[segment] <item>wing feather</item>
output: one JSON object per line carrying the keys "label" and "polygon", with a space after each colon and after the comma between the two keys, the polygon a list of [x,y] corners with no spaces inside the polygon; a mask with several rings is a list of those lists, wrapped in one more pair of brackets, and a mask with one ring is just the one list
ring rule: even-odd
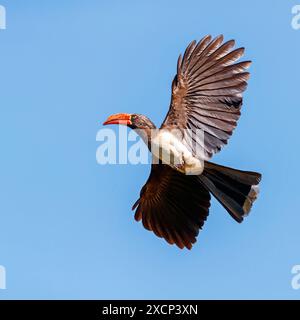
{"label": "wing feather", "polygon": [[138,221],[142,220],[143,226],[148,230],[154,232],[156,236],[164,238],[169,244],[175,244],[180,248],[186,248],[191,249],[193,244],[196,242],[196,238],[208,215],[210,203],[210,194],[201,183],[200,179],[196,176],[187,176],[163,164],[153,164],[151,170],[150,176],[141,191],[140,197],[133,207],[135,210],[135,219]]}
{"label": "wing feather", "polygon": [[241,113],[240,112],[242,104],[242,93],[246,90],[248,81],[250,74],[246,70],[250,67],[251,61],[236,62],[244,55],[244,48],[233,49],[235,42],[233,39],[223,43],[223,36],[221,35],[212,40],[212,38],[209,34],[197,43],[195,41],[191,42],[185,51],[184,55],[178,59],[177,72],[172,84],[172,96],[169,111],[162,125],[162,128],[171,127],[176,127],[182,129],[190,129],[193,134],[197,135],[197,129],[204,130],[204,143],[203,148],[206,161],[215,153],[219,151],[224,144],[226,144],[236,126]]}

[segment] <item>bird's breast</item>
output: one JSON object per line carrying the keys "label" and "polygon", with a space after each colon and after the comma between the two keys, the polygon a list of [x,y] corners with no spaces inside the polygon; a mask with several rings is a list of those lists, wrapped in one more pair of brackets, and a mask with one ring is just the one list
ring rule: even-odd
{"label": "bird's breast", "polygon": [[203,171],[204,167],[204,163],[202,160],[195,157],[193,155],[184,141],[178,134],[174,134],[167,130],[159,130],[155,136],[151,140],[151,151],[154,157],[161,160],[165,164],[169,165],[179,171],[186,174],[195,175],[200,175]]}

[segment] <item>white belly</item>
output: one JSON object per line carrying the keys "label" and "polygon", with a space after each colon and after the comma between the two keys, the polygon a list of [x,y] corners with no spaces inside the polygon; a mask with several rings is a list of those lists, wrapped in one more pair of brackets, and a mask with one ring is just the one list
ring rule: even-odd
{"label": "white belly", "polygon": [[204,166],[204,162],[193,156],[191,152],[185,144],[177,136],[166,130],[161,130],[151,139],[151,151],[154,157],[161,160],[165,164],[167,164],[183,173],[190,175],[199,175],[203,172]]}

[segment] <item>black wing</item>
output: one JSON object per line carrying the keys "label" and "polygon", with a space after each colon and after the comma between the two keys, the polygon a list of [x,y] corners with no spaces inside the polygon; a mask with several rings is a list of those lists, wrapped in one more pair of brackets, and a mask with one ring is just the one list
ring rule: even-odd
{"label": "black wing", "polygon": [[[218,152],[227,141],[235,128],[240,115],[240,111],[242,104],[242,93],[246,89],[249,73],[245,71],[250,65],[250,61],[235,63],[244,53],[244,48],[239,48],[232,51],[235,41],[231,40],[223,44],[223,36],[219,36],[211,41],[211,36],[207,36],[197,43],[194,41],[190,43],[185,52],[183,58],[179,57],[178,61],[177,72],[172,84],[172,97],[169,111],[162,125],[162,128],[169,128],[190,129],[188,134],[193,136],[188,140],[193,142],[197,129],[204,130],[204,143],[199,147],[203,149],[204,159],[208,160],[214,153]],[[195,146],[189,145],[192,150],[195,151]]]}
{"label": "black wing", "polygon": [[163,237],[169,244],[175,244],[180,248],[192,249],[192,244],[196,242],[196,238],[208,215],[210,204],[210,194],[203,186],[197,176],[191,176],[185,175],[163,164],[152,165],[150,176],[141,191],[140,197],[133,207],[133,210],[136,209],[135,218],[138,221],[142,220],[144,227],[149,230],[154,232],[158,237]]}

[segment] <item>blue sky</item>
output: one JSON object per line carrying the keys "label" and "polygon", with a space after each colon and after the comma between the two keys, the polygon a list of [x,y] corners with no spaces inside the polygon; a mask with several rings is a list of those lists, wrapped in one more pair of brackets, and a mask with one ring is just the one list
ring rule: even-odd
{"label": "blue sky", "polygon": [[[299,76],[300,32],[291,28],[292,8],[298,0],[254,0],[246,4],[239,0],[185,1],[101,1],[91,0],[33,1],[0,0],[7,10],[7,30],[0,30],[0,122],[1,155],[0,178],[0,264],[7,269],[7,290],[0,290],[0,299],[101,299],[105,298],[126,299],[134,298],[179,299],[283,298],[300,299],[300,292],[291,288],[292,266],[300,263],[299,146]],[[175,71],[177,57],[191,40],[221,33],[228,39],[235,38],[238,45],[246,47],[246,59],[253,60],[250,80],[239,125],[228,146],[214,158],[215,162],[242,169],[262,171],[261,194],[249,217],[240,225],[233,221],[220,205],[213,201],[209,218],[192,251],[182,251],[165,243],[134,221],[131,208],[148,176],[149,165],[100,166],[94,157],[99,143],[95,139],[102,122],[110,113],[121,112],[144,113],[158,124],[163,120],[170,101],[170,87]]]}

